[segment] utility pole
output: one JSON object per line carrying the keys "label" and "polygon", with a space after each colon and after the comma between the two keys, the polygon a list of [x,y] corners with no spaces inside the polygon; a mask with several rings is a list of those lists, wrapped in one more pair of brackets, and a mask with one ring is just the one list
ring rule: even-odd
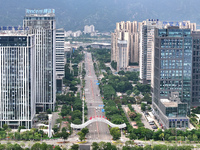
{"label": "utility pole", "polygon": [[[80,94],[80,98],[82,98],[82,125],[84,122],[84,100],[85,98],[84,91],[82,91],[82,61],[81,64],[80,76],[81,80],[80,78],[81,84],[81,89]],[[83,92],[83,93],[82,94],[82,92]]]}
{"label": "utility pole", "polygon": [[84,96],[83,94],[82,101],[82,124],[84,124]]}
{"label": "utility pole", "polygon": [[81,87],[80,94],[80,100],[82,97],[82,63],[81,61],[81,65],[80,76],[80,83]]}

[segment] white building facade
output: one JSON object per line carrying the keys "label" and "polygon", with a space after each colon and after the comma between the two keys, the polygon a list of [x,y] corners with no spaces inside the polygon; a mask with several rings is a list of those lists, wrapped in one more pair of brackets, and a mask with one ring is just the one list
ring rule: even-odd
{"label": "white building facade", "polygon": [[28,129],[32,128],[33,119],[35,115],[35,107],[36,81],[35,62],[36,58],[35,57],[35,39],[34,35],[30,35],[22,33],[18,34],[19,33],[7,33],[3,32],[5,33],[0,33],[0,67],[1,65],[0,74],[0,127],[6,124],[11,128],[16,129],[20,126],[24,126]]}
{"label": "white building facade", "polygon": [[56,32],[56,76],[60,78],[63,78],[64,76],[64,64],[65,66],[64,57],[64,40],[65,42],[64,31],[65,33],[64,29],[57,29]]}
{"label": "white building facade", "polygon": [[34,34],[35,34],[36,42],[36,95],[36,108],[40,111],[45,111],[48,109],[54,110],[55,106],[56,98],[56,30],[55,11],[54,9],[34,10],[32,10],[26,9],[26,15],[25,15],[23,23],[24,27],[29,29],[29,33]]}

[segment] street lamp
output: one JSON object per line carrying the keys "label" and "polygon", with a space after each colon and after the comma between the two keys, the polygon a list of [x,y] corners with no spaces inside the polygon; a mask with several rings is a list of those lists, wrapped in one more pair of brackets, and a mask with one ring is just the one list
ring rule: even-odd
{"label": "street lamp", "polygon": [[187,137],[185,135],[185,142],[186,144]]}

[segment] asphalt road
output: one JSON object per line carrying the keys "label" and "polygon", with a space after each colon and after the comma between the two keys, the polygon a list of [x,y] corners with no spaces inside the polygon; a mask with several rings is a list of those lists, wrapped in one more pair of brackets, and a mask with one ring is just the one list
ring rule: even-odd
{"label": "asphalt road", "polygon": [[[96,77],[94,69],[93,64],[91,53],[86,52],[85,55],[85,67],[86,71],[85,82],[85,99],[87,104],[88,110],[88,119],[91,117],[103,116],[105,115],[103,111],[102,113],[103,106],[102,108],[103,102],[101,99],[100,92],[98,85],[95,84],[99,81],[97,81],[97,77]],[[88,126],[89,130],[89,134],[87,135],[87,139],[90,140],[111,140],[112,138],[112,137],[109,132],[108,125],[104,123],[100,122],[94,122]],[[99,106],[100,105],[102,106]]]}

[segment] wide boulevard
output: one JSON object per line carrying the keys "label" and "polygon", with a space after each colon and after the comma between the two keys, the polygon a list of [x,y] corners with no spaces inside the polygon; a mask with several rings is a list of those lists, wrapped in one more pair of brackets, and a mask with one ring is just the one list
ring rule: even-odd
{"label": "wide boulevard", "polygon": [[[101,117],[106,115],[104,114],[106,113],[102,112],[103,107],[103,103],[100,95],[100,91],[98,85],[98,80],[95,74],[91,53],[86,52],[85,55],[85,67],[86,71],[85,82],[85,100],[87,104],[88,110],[88,119],[90,119],[92,117]],[[87,136],[88,140],[110,140],[112,139],[112,135],[111,137],[108,127],[108,125],[102,122],[94,122],[88,126],[89,130],[89,134]]]}

